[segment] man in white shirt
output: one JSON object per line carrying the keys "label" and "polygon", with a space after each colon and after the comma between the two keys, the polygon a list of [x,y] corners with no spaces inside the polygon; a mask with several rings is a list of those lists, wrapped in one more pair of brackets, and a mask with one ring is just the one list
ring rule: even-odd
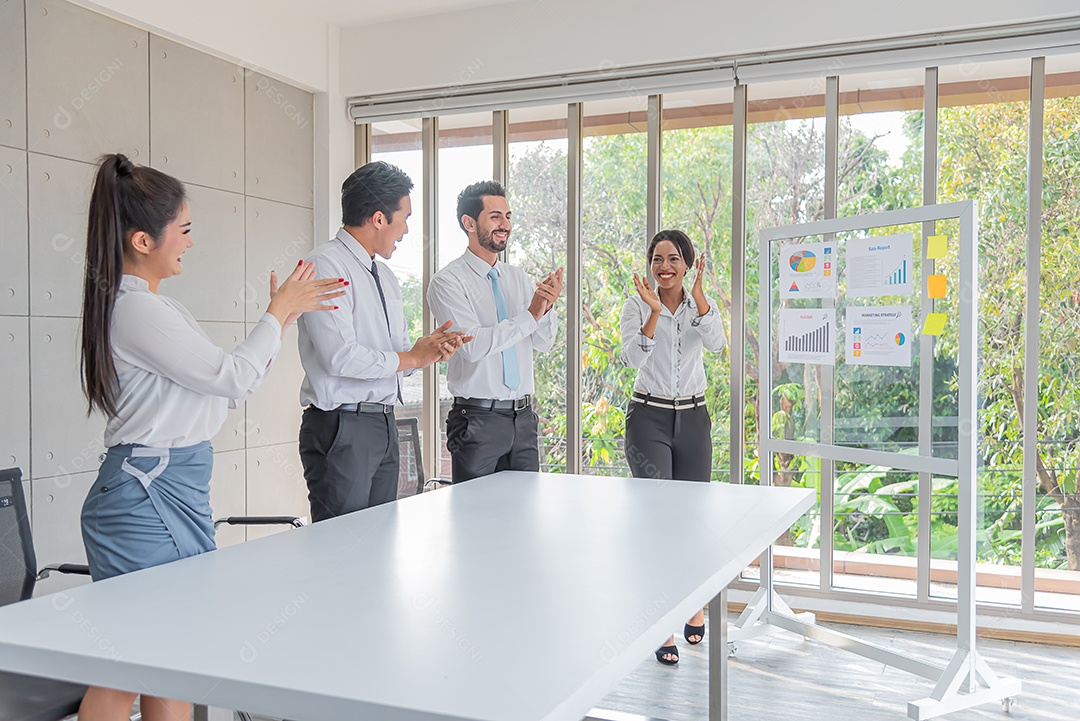
{"label": "man in white shirt", "polygon": [[[314,522],[395,500],[398,486],[399,450],[393,404],[401,402],[401,375],[449,358],[467,340],[462,333],[449,332],[450,322],[410,346],[399,283],[388,266],[375,260],[376,255],[388,260],[408,228],[413,182],[399,168],[381,161],[358,168],[342,185],[343,226],[333,240],[318,247],[307,259],[315,263],[319,277],[339,277],[347,281],[346,294],[339,299],[340,312],[302,315],[298,322],[300,356],[305,372],[299,399],[305,407],[299,437],[299,448]],[[315,314],[335,318],[314,318]]]}
{"label": "man in white shirt", "polygon": [[467,187],[458,197],[457,212],[460,227],[469,237],[468,251],[433,276],[426,295],[437,322],[453,322],[452,328],[474,338],[448,361],[447,384],[455,399],[447,420],[447,446],[452,458],[452,480],[456,483],[503,470],[539,471],[538,420],[530,402],[533,391],[533,350],[546,351],[553,346],[557,331],[557,317],[551,310],[562,291],[563,268],[557,269],[541,282],[533,282],[522,269],[499,261],[498,254],[505,250],[512,229],[511,214],[502,185],[494,181],[483,181]]}

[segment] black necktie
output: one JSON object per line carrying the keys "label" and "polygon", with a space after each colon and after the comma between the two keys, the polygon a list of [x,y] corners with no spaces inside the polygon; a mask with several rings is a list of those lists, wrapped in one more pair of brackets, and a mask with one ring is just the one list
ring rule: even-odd
{"label": "black necktie", "polygon": [[[385,295],[381,283],[377,266],[377,262],[373,259],[371,268],[371,272],[377,288],[384,313],[384,317],[386,321],[388,332],[392,341],[392,336]],[[403,399],[401,389],[399,376],[395,373],[395,377],[397,384],[397,396],[399,404],[403,404]]]}

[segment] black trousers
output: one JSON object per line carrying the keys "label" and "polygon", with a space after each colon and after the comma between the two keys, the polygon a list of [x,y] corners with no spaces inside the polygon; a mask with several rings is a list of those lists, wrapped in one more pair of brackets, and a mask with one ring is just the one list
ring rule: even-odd
{"label": "black trousers", "polygon": [[395,416],[390,413],[364,413],[342,410],[324,411],[313,406],[304,411],[299,436],[299,450],[309,494],[312,521],[317,522],[395,500],[398,486],[399,462],[399,447]]}
{"label": "black trousers", "polygon": [[703,481],[710,481],[712,460],[711,421],[706,406],[674,410],[630,401],[627,408],[625,442],[625,453],[633,477]]}
{"label": "black trousers", "polygon": [[463,406],[454,403],[447,417],[447,448],[451,454],[452,466],[452,482],[457,483],[504,470],[539,471],[538,417],[531,407],[520,410],[489,410]]}

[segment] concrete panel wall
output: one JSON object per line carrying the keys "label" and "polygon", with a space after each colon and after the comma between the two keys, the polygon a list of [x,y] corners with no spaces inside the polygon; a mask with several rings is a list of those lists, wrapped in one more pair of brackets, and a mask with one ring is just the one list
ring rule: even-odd
{"label": "concrete panel wall", "polygon": [[[88,415],[80,384],[78,355],[87,209],[97,157],[117,150],[178,177],[187,185],[193,223],[193,247],[184,255],[184,275],[161,283],[160,293],[180,299],[217,344],[231,351],[267,307],[269,270],[288,271],[313,247],[313,137],[312,94],[62,0],[0,0],[0,264],[9,269],[0,285],[0,351],[5,381],[0,390],[0,467],[20,466],[25,477],[40,564],[84,559],[78,513],[95,475],[103,448],[104,418]],[[217,516],[257,513],[308,515],[296,446],[301,374],[293,329],[267,381],[246,404],[231,411],[216,438],[211,500]],[[51,579],[38,585],[38,593],[54,592],[80,579]],[[243,528],[222,530],[222,545],[244,541],[249,534]]]}

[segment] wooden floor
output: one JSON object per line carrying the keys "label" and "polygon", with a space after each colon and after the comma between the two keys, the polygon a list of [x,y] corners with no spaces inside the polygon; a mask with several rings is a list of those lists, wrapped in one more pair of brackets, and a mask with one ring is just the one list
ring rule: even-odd
{"label": "wooden floor", "polygon": [[[906,702],[926,697],[932,688],[928,681],[863,658],[783,631],[777,635],[742,641],[729,664],[730,721],[828,720],[833,721],[901,721],[906,718]],[[1076,721],[1080,716],[1080,649],[980,639],[979,649],[997,675],[1022,679],[1023,691],[1007,715],[999,704],[993,703],[943,716],[949,721],[992,719],[1003,721]],[[704,721],[708,718],[707,639],[702,645],[689,646],[677,635],[681,659],[677,667],[669,668],[649,658],[596,707],[668,721]],[[944,663],[951,657],[949,645],[956,640],[947,636],[832,624],[832,628],[905,653]]]}

